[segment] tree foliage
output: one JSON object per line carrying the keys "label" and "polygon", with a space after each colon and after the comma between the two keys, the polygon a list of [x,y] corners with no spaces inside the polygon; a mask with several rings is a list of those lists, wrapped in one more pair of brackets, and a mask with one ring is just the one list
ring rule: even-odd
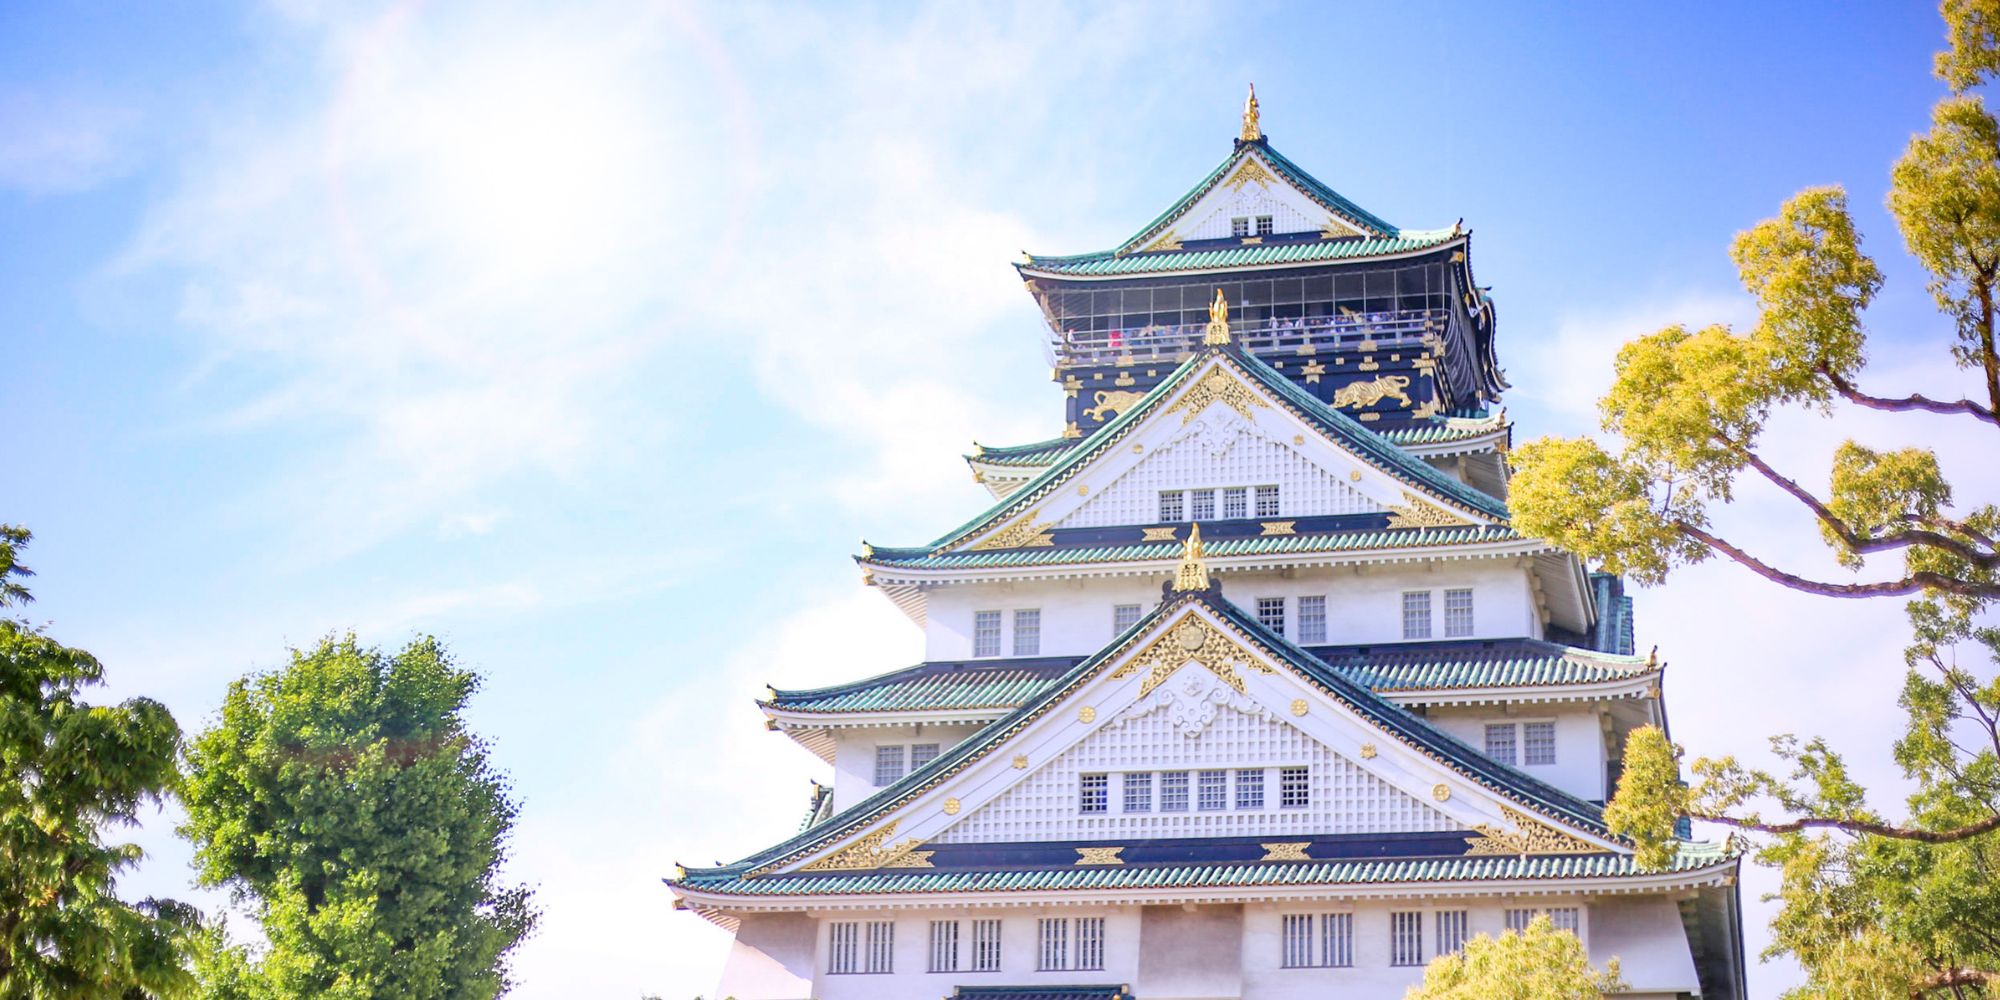
{"label": "tree foliage", "polygon": [[[115,893],[116,877],[143,857],[137,845],[105,841],[106,828],[136,824],[139,807],[167,795],[174,786],[180,731],[165,706],[143,698],[105,707],[80,700],[84,689],[102,683],[103,667],[90,653],[63,645],[24,621],[0,619],[0,829],[0,996],[34,998],[136,998],[181,996],[193,983],[183,968],[183,947],[196,915],[172,901],[123,902]],[[32,599],[18,579],[29,574],[16,560],[32,535],[22,527],[0,526],[0,607]]]}
{"label": "tree foliage", "polygon": [[[2000,125],[1973,90],[2000,73],[2000,0],[1946,0],[1942,6],[1950,48],[1935,63],[1951,91],[1891,170],[1887,205],[1951,332],[1944,353],[1977,376],[1978,390],[1958,400],[1932,394],[1883,395],[1861,389],[1868,353],[1867,309],[1883,282],[1837,187],[1807,188],[1734,240],[1730,253],[1759,313],[1751,329],[1669,327],[1624,346],[1600,409],[1604,429],[1623,439],[1615,448],[1589,439],[1537,441],[1519,449],[1512,498],[1517,526],[1650,584],[1684,566],[1720,555],[1790,589],[1839,598],[1906,596],[1913,632],[1900,704],[1907,718],[1893,758],[1915,787],[1900,821],[1874,810],[1837,752],[1824,739],[1773,738],[1783,774],[1748,766],[1731,757],[1693,760],[1684,780],[1679,753],[1658,730],[1642,730],[1629,739],[1621,784],[1605,815],[1614,830],[1634,840],[1642,864],[1660,866],[1672,855],[1674,822],[1683,815],[1713,821],[1761,838],[1756,856],[1782,876],[1772,952],[1796,955],[1810,976],[1798,997],[1985,996],[2000,991],[2000,632],[1988,624],[2000,595],[2000,504],[1958,493],[1934,451],[1921,445],[1884,449],[1849,441],[1837,447],[1819,492],[1768,460],[1761,438],[1772,413],[1791,406],[1835,416],[1842,406],[1953,417],[2000,455],[2000,302]],[[1875,578],[1822,578],[1773,564],[1717,530],[1710,515],[1747,475],[1789,495],[1846,570]]]}
{"label": "tree foliage", "polygon": [[233,889],[259,916],[269,946],[253,956],[212,940],[200,960],[210,998],[490,998],[506,991],[506,958],[536,922],[527,888],[502,885],[499,869],[516,807],[461,716],[477,677],[456,667],[436,639],[420,638],[392,656],[346,636],[294,654],[286,668],[233,682],[217,723],[193,739],[188,755],[186,836],[195,842],[200,880]]}
{"label": "tree foliage", "polygon": [[1626,988],[1619,975],[1619,961],[1613,957],[1601,973],[1592,966],[1585,948],[1574,933],[1554,929],[1547,914],[1538,914],[1522,932],[1506,931],[1498,939],[1481,934],[1468,941],[1460,951],[1435,958],[1427,966],[1422,983],[1407,990],[1405,1000],[1595,1000]]}

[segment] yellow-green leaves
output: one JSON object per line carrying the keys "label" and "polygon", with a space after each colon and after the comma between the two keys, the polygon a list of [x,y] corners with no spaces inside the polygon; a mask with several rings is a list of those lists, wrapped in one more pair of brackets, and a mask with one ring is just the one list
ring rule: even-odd
{"label": "yellow-green leaves", "polygon": [[1761,431],[1773,401],[1783,395],[1768,337],[1738,337],[1727,326],[1713,325],[1694,333],[1676,325],[1626,344],[1617,355],[1614,385],[1600,403],[1605,428],[1626,437],[1630,457],[1668,469],[1694,481],[1708,494],[1727,499],[1730,477],[1745,463],[1743,443],[1754,440]]}
{"label": "yellow-green leaves", "polygon": [[1620,978],[1618,959],[1612,958],[1600,974],[1591,964],[1586,949],[1574,933],[1554,929],[1547,914],[1537,915],[1523,931],[1506,931],[1498,939],[1481,934],[1466,943],[1460,952],[1436,958],[1426,968],[1423,983],[1408,990],[1404,1000],[1595,1000],[1628,987]]}
{"label": "yellow-green leaves", "polygon": [[1971,367],[1981,360],[1980,348],[1991,335],[1994,284],[2000,265],[2000,126],[1976,95],[1944,99],[1934,108],[1932,130],[1913,137],[1905,155],[1894,167],[1888,203],[1910,251],[1933,276],[1929,286],[1941,310],[1956,320],[1961,342],[1954,353],[1961,366]]}
{"label": "yellow-green leaves", "polygon": [[1677,561],[1702,558],[1703,550],[1674,530],[1667,504],[1656,503],[1650,492],[1652,475],[1635,463],[1610,454],[1590,439],[1543,438],[1518,448],[1513,455],[1518,470],[1510,483],[1510,507],[1516,528],[1530,536],[1547,539],[1565,549],[1601,562],[1608,571],[1628,575],[1642,583],[1657,583]]}
{"label": "yellow-green leaves", "polygon": [[1946,23],[1949,49],[1935,56],[1934,72],[1955,91],[1961,92],[1979,84],[2000,69],[2000,0],[1943,0],[1941,11]]}
{"label": "yellow-green leaves", "polygon": [[1603,814],[1609,830],[1634,842],[1637,848],[1637,861],[1641,868],[1656,870],[1669,866],[1677,854],[1676,822],[1688,812],[1689,790],[1680,777],[1677,750],[1658,727],[1646,726],[1633,731],[1627,738],[1622,772],[1616,793]]}
{"label": "yellow-green leaves", "polygon": [[[1939,515],[1941,506],[1950,502],[1951,491],[1932,451],[1916,447],[1880,453],[1850,441],[1842,444],[1834,458],[1827,509],[1851,531],[1873,537],[1889,537],[1924,526]],[[1864,560],[1829,526],[1822,522],[1821,533],[1843,564],[1858,569]]]}
{"label": "yellow-green leaves", "polygon": [[1863,364],[1863,331],[1860,315],[1882,283],[1878,268],[1860,249],[1860,240],[1847,208],[1844,190],[1836,186],[1805,189],[1786,202],[1778,215],[1737,235],[1730,250],[1744,285],[1758,300],[1761,315],[1756,334],[1771,370],[1760,382],[1778,398],[1824,401],[1830,392],[1819,372],[1850,379]]}

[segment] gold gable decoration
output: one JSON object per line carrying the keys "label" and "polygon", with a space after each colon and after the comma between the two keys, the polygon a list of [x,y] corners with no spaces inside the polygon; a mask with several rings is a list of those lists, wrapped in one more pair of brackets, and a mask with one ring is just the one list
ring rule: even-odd
{"label": "gold gable decoration", "polygon": [[1218,402],[1228,405],[1246,419],[1253,419],[1253,408],[1268,408],[1269,404],[1240,380],[1222,368],[1218,367],[1213,369],[1175,402],[1166,412],[1182,412],[1184,427],[1211,404]]}
{"label": "gold gable decoration", "polygon": [[1167,251],[1177,251],[1183,249],[1183,243],[1176,231],[1170,228],[1151,243],[1143,247],[1139,252],[1145,253]]}
{"label": "gold gable decoration", "polygon": [[1210,346],[1227,345],[1231,340],[1228,316],[1228,301],[1219,287],[1209,309],[1210,317],[1204,331],[1204,344]]}
{"label": "gold gable decoration", "polygon": [[1435,505],[1411,493],[1404,491],[1404,505],[1392,505],[1388,508],[1391,513],[1388,525],[1390,529],[1471,526],[1473,522]]}
{"label": "gold gable decoration", "polygon": [[1208,590],[1211,584],[1210,577],[1203,558],[1203,549],[1198,522],[1191,527],[1190,535],[1184,545],[1181,562],[1178,567],[1173,589],[1183,592]]}
{"label": "gold gable decoration", "polygon": [[1551,827],[1512,808],[1501,806],[1502,812],[1515,829],[1510,833],[1490,824],[1475,824],[1474,829],[1482,835],[1469,843],[1467,856],[1516,856],[1562,854],[1603,853],[1603,849]]}
{"label": "gold gable decoration", "polygon": [[971,551],[981,551],[997,549],[1051,547],[1053,524],[1036,521],[1040,511],[1038,507],[1028,512],[1012,524],[992,534],[971,546]]}
{"label": "gold gable decoration", "polygon": [[1259,107],[1253,82],[1250,86],[1243,111],[1240,137],[1242,141],[1251,142],[1262,138]]}
{"label": "gold gable decoration", "polygon": [[1201,665],[1240,693],[1245,693],[1245,684],[1238,670],[1238,666],[1247,666],[1267,674],[1274,673],[1274,669],[1253,656],[1247,648],[1197,615],[1190,614],[1178,625],[1157,637],[1112,674],[1112,679],[1122,679],[1142,670],[1146,672],[1139,697],[1147,696],[1182,666],[1191,661]]}
{"label": "gold gable decoration", "polygon": [[891,820],[879,829],[860,838],[851,844],[823,858],[801,867],[799,871],[841,871],[902,868],[934,868],[930,858],[936,852],[917,849],[923,845],[919,838],[911,837],[900,845],[890,844],[899,821]]}

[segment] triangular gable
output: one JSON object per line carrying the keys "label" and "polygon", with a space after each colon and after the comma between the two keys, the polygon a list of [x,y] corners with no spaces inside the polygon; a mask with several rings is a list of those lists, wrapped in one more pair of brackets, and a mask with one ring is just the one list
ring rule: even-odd
{"label": "triangular gable", "polygon": [[1177,595],[1029,703],[896,783],[806,834],[729,867],[749,874],[785,870],[816,871],[929,866],[926,845],[957,823],[1012,790],[1027,775],[1063,755],[1190,667],[1191,662],[1270,712],[1280,705],[1295,726],[1374,777],[1450,817],[1463,829],[1480,831],[1470,853],[1584,853],[1625,850],[1607,835],[1599,808],[1494,761],[1333,671],[1209,591]]}
{"label": "triangular gable", "polygon": [[926,547],[935,552],[1037,547],[1050,544],[1055,527],[1154,523],[1158,489],[1243,485],[1249,483],[1166,481],[1166,467],[1148,462],[1161,455],[1181,455],[1189,473],[1212,477],[1228,470],[1225,463],[1192,461],[1196,449],[1223,450],[1247,439],[1274,467],[1288,464],[1303,490],[1280,491],[1293,498],[1280,516],[1391,511],[1393,528],[1508,523],[1508,514],[1502,502],[1444,474],[1304,391],[1264,362],[1234,349],[1212,348],[1190,359],[1152,391],[1025,485],[981,515]]}

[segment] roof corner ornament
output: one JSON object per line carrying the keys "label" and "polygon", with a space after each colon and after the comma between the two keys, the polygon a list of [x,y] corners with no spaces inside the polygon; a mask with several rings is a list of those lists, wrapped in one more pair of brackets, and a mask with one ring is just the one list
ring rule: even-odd
{"label": "roof corner ornament", "polygon": [[1241,142],[1256,142],[1264,136],[1261,130],[1259,107],[1253,83],[1251,83],[1242,114]]}
{"label": "roof corner ornament", "polygon": [[1225,345],[1231,343],[1228,315],[1228,301],[1219,287],[1209,309],[1210,317],[1204,333],[1203,343],[1210,346]]}
{"label": "roof corner ornament", "polygon": [[1211,581],[1203,556],[1203,549],[1198,522],[1191,527],[1190,534],[1184,545],[1182,558],[1176,573],[1173,589],[1178,592],[1208,591],[1211,587]]}

